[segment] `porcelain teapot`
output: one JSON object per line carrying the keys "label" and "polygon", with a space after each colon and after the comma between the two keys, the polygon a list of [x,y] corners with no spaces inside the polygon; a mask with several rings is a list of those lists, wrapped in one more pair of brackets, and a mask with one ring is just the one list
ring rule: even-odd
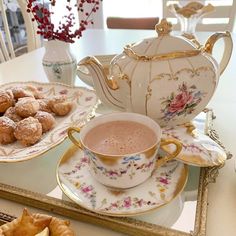
{"label": "porcelain teapot", "polygon": [[[155,27],[159,37],[145,39],[141,42],[125,46],[123,52],[119,55],[115,56],[110,63],[108,76],[101,63],[94,57],[87,57],[81,60],[79,65],[87,68],[91,75],[93,80],[93,85],[99,98],[104,104],[109,106],[113,109],[139,113],[146,115],[158,122],[161,126],[170,125],[176,125],[191,121],[194,117],[204,109],[213,95],[218,83],[219,77],[226,67],[231,56],[233,44],[231,36],[229,32],[212,34],[203,47],[195,38],[191,38],[184,36],[170,36],[172,26],[165,18],[159,23]],[[220,38],[224,38],[224,50],[222,58],[219,63],[213,58],[212,53],[214,45]],[[87,80],[88,84],[92,83]]]}

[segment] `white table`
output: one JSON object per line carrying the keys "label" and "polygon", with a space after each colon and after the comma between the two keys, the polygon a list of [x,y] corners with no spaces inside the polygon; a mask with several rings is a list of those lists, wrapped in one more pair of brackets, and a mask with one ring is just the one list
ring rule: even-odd
{"label": "white table", "polygon": [[[216,184],[210,184],[208,213],[207,228],[207,236],[236,235],[235,221],[236,217],[236,174],[234,170],[234,159],[228,160],[225,166],[221,171]],[[214,109],[217,118],[215,122],[215,127],[219,134],[221,139],[227,148],[236,157],[236,151],[235,138],[236,128],[235,124],[236,116],[235,107],[236,109],[236,97],[235,93],[236,83],[234,76],[236,56],[236,52],[233,52],[231,60],[227,68],[221,78],[217,90],[208,106]],[[108,30],[110,31],[96,30],[91,31],[87,30],[81,40],[72,46],[78,60],[88,55],[111,54],[122,52],[122,48],[125,44],[138,41],[145,37],[155,36],[155,31],[118,30]],[[41,63],[44,50],[45,49],[41,48],[32,52],[0,65],[0,84],[16,81],[36,81],[47,82]],[[80,235],[94,235],[94,231],[98,235],[119,235],[121,234],[106,229],[102,229],[92,225],[74,221],[72,219],[72,226],[80,232]],[[6,200],[0,199],[0,209],[10,213],[14,212],[17,216],[22,210],[22,206]],[[206,39],[209,33],[199,33],[199,38],[202,43]],[[10,174],[12,177],[12,185],[17,185],[17,178],[16,174]],[[84,85],[78,78],[75,85]],[[12,170],[14,170],[17,164],[12,164]],[[21,164],[22,168],[26,168],[27,164]],[[236,35],[233,35],[234,42],[236,42]],[[28,185],[33,184],[29,182],[23,184]]]}

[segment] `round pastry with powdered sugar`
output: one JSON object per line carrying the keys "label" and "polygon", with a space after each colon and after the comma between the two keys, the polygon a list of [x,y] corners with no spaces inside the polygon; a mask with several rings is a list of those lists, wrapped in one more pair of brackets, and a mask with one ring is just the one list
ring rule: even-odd
{"label": "round pastry with powdered sugar", "polygon": [[11,90],[5,90],[7,91],[1,90],[0,91],[0,113],[4,113],[9,107],[14,106],[14,98],[12,93]]}
{"label": "round pastry with powdered sugar", "polygon": [[36,119],[32,117],[27,117],[29,118],[26,118],[17,123],[16,128],[14,134],[16,138],[22,145],[27,146],[32,145],[39,141],[42,135],[42,126],[40,122]]}
{"label": "round pastry with powdered sugar", "polygon": [[24,118],[26,118],[30,116],[34,116],[37,112],[39,109],[39,105],[38,101],[34,98],[30,97],[27,97],[19,99],[15,106],[16,113],[20,116]]}
{"label": "round pastry with powdered sugar", "polygon": [[28,85],[24,87],[25,90],[31,92],[33,95],[35,99],[43,99],[44,97],[44,95],[40,92],[39,92],[37,88],[31,85]]}
{"label": "round pastry with powdered sugar", "polygon": [[11,89],[11,90],[13,94],[14,98],[16,101],[21,98],[28,97],[34,97],[32,92],[30,91],[28,91],[22,87],[14,87],[12,88]]}
{"label": "round pastry with powdered sugar", "polygon": [[42,129],[43,133],[44,133],[50,130],[54,127],[55,123],[55,119],[52,114],[51,114],[47,112],[42,111],[38,111],[35,116],[34,118],[38,119],[38,120],[41,124],[42,125]]}
{"label": "round pastry with powdered sugar", "polygon": [[14,121],[15,122],[20,122],[18,121],[22,120],[22,116],[21,118],[16,112],[15,107],[9,107],[4,114],[4,116],[5,116]]}
{"label": "round pastry with powdered sugar", "polygon": [[39,104],[39,110],[42,111],[50,113],[52,113],[52,109],[51,111],[49,104],[49,99],[44,98],[42,99],[37,99],[37,100]]}
{"label": "round pastry with powdered sugar", "polygon": [[0,143],[3,144],[8,144],[13,143],[16,139],[14,135],[14,133],[16,126],[15,122],[8,118],[9,117],[2,116],[4,117],[0,117]]}

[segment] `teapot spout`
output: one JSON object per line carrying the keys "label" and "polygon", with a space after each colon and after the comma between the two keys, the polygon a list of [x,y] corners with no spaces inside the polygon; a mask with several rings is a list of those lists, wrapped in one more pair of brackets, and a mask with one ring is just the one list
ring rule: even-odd
{"label": "teapot spout", "polygon": [[119,110],[125,110],[119,98],[119,93],[120,93],[118,84],[116,80],[115,79],[111,79],[106,75],[105,70],[101,63],[94,57],[92,56],[88,56],[81,60],[78,65],[81,66],[85,66],[89,71],[92,77],[94,89],[95,89],[98,96],[102,102],[103,103],[108,106]]}

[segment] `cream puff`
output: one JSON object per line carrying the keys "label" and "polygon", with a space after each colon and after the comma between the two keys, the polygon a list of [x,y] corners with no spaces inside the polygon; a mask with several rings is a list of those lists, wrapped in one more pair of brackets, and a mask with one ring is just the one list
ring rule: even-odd
{"label": "cream puff", "polygon": [[14,98],[12,93],[11,90],[5,90],[7,91],[1,90],[0,91],[0,113],[4,113],[9,107],[14,106]]}
{"label": "cream puff", "polygon": [[38,101],[34,98],[30,97],[26,97],[24,98],[20,98],[16,104],[15,107],[16,113],[20,116],[24,118],[26,118],[30,116],[34,116],[37,112],[39,109],[39,105]]}
{"label": "cream puff", "polygon": [[22,145],[27,146],[32,145],[39,141],[42,135],[42,126],[40,122],[36,119],[32,117],[27,117],[29,118],[26,118],[17,123],[14,134],[16,138]]}
{"label": "cream puff", "polygon": [[50,130],[54,127],[55,123],[55,119],[52,114],[51,114],[47,112],[42,111],[38,111],[34,117],[35,118],[41,123],[42,127],[42,129],[43,133],[44,133]]}
{"label": "cream puff", "polygon": [[8,118],[9,117],[2,116],[4,117],[0,117],[0,143],[3,144],[8,144],[13,143],[16,139],[14,135],[14,133],[16,126],[15,122]]}

